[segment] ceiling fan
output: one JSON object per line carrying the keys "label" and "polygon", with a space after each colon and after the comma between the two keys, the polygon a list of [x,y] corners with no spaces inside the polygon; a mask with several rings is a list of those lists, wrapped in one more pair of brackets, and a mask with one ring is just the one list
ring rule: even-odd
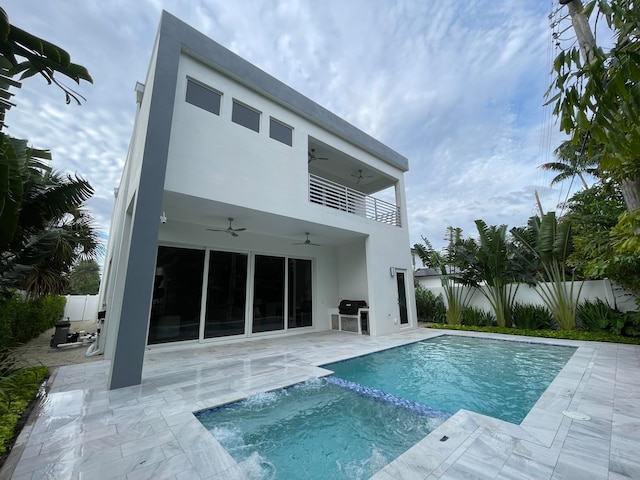
{"label": "ceiling fan", "polygon": [[368,178],[372,178],[374,176],[370,175],[363,175],[363,170],[359,168],[357,176],[356,174],[352,174],[350,175],[356,179],[354,183],[359,184],[362,179]]}
{"label": "ceiling fan", "polygon": [[305,232],[306,238],[307,239],[303,242],[291,244],[294,245],[303,245],[316,246],[320,246],[319,244],[313,243],[310,241],[309,237],[310,233],[309,232]]}
{"label": "ceiling fan", "polygon": [[244,231],[247,229],[245,228],[234,228],[232,227],[232,223],[234,219],[231,217],[228,218],[229,222],[229,227],[225,229],[217,229],[207,228],[207,230],[212,231],[221,232],[225,232],[235,237],[238,237],[238,234],[236,232]]}
{"label": "ceiling fan", "polygon": [[330,160],[326,157],[317,157],[315,153],[315,148],[312,148],[308,154],[308,163],[311,163],[312,161],[319,160]]}

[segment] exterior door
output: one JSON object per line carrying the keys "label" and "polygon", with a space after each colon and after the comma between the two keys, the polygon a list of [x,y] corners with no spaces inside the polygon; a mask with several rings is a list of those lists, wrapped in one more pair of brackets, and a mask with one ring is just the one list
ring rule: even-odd
{"label": "exterior door", "polygon": [[400,318],[400,324],[405,325],[409,323],[408,319],[407,304],[406,292],[405,283],[405,273],[400,271],[396,271],[396,275],[398,292],[398,302]]}

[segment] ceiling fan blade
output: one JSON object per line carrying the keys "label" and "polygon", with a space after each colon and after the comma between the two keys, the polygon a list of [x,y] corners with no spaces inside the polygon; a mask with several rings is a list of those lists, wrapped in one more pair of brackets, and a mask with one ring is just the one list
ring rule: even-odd
{"label": "ceiling fan blade", "polygon": [[219,232],[224,232],[228,230],[224,229],[219,229],[207,228],[206,230],[210,231]]}
{"label": "ceiling fan blade", "polygon": [[245,228],[232,228],[234,229],[230,229],[235,232],[245,231],[247,229]]}

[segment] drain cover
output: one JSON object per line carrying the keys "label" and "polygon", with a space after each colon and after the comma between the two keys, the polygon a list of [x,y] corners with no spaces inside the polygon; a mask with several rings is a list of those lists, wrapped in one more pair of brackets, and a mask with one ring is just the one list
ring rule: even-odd
{"label": "drain cover", "polygon": [[583,413],[576,411],[563,411],[562,414],[570,418],[580,420],[584,420],[586,421],[591,420],[591,417]]}

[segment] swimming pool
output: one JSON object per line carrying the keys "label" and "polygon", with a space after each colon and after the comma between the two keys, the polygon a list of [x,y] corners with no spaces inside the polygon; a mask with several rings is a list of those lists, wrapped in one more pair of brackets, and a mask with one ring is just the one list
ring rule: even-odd
{"label": "swimming pool", "polygon": [[461,407],[514,422],[520,421],[575,351],[569,347],[453,336],[443,336],[323,366],[334,371],[335,375],[273,392],[263,393],[236,403],[197,413],[197,417],[242,467],[251,479],[367,479],[420,440]]}
{"label": "swimming pool", "polygon": [[216,409],[200,412],[195,415],[239,464],[250,479],[312,480],[317,479],[367,479],[428,434],[448,418],[448,414],[424,408],[396,405],[388,399],[369,397],[326,379],[317,379],[288,388],[256,395],[239,402]]}
{"label": "swimming pool", "polygon": [[436,338],[382,351],[376,353],[322,366],[333,371],[335,376],[410,400],[416,401],[453,414],[462,408],[514,423],[520,423],[576,350],[572,347],[523,342],[485,339],[447,335]]}

